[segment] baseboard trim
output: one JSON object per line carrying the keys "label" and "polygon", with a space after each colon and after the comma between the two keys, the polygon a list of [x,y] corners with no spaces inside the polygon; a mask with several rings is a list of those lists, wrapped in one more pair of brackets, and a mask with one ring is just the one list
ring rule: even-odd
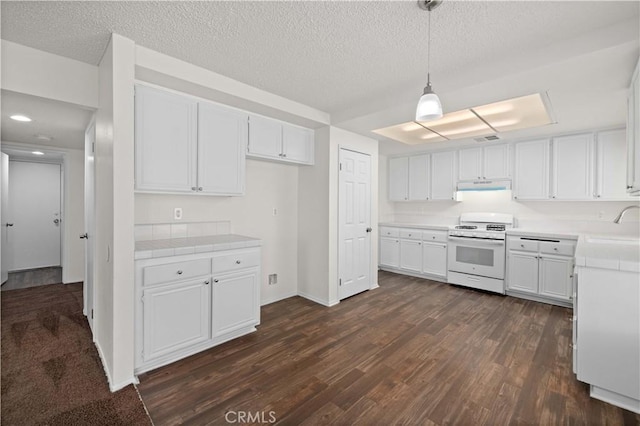
{"label": "baseboard trim", "polygon": [[303,292],[298,291],[297,295],[299,296],[324,306],[329,307],[333,306],[339,303],[339,301],[329,301],[321,299]]}
{"label": "baseboard trim", "polygon": [[109,387],[110,391],[113,393],[131,384],[135,385],[139,384],[137,377],[132,375],[131,377],[125,380],[118,383],[114,383],[108,370],[107,365],[104,354],[98,342],[94,340],[95,345],[97,349]]}
{"label": "baseboard trim", "polygon": [[276,296],[265,300],[261,301],[261,306],[263,306],[283,300],[292,297],[296,296],[299,294],[295,291],[291,291],[293,292],[286,293],[283,295]]}
{"label": "baseboard trim", "polygon": [[370,290],[372,290],[376,289],[380,287],[378,283],[376,282],[372,284],[370,288]]}

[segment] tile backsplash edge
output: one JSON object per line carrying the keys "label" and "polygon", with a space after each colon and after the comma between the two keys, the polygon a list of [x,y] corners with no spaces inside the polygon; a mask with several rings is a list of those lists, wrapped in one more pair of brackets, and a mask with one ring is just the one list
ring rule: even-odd
{"label": "tile backsplash edge", "polygon": [[134,225],[134,238],[136,242],[141,241],[156,240],[174,238],[181,238],[231,234],[231,221],[216,221],[214,222],[204,222],[166,223],[138,224]]}

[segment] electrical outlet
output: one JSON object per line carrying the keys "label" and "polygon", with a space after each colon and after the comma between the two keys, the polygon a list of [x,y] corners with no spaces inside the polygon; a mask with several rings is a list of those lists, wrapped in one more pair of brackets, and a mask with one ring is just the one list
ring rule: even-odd
{"label": "electrical outlet", "polygon": [[180,220],[184,217],[183,216],[182,208],[174,208],[174,219],[176,220]]}
{"label": "electrical outlet", "polygon": [[269,277],[269,285],[273,285],[277,284],[277,274],[270,274]]}
{"label": "electrical outlet", "polygon": [[277,216],[278,213],[277,208],[273,208],[273,216]]}

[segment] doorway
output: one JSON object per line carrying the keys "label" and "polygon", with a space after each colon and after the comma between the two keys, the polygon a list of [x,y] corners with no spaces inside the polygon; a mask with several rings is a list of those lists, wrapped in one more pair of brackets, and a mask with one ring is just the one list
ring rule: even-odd
{"label": "doorway", "polygon": [[370,155],[341,148],[339,156],[340,169],[339,178],[339,278],[338,298],[341,300],[371,288],[371,246],[372,242],[371,211],[371,159]]}
{"label": "doorway", "polygon": [[33,162],[10,158],[8,162],[8,205],[4,206],[8,213],[6,230],[5,242],[10,255],[5,259],[9,273],[7,283],[1,288],[5,290],[28,287],[35,285],[58,283],[62,281],[61,266],[61,234],[63,213],[61,208],[62,188],[62,167],[60,163]]}

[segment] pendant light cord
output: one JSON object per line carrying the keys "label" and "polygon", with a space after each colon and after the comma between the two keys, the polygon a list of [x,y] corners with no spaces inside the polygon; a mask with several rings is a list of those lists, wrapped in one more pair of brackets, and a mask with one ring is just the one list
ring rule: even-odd
{"label": "pendant light cord", "polygon": [[430,67],[431,39],[431,10],[428,10],[428,43],[427,62],[428,80],[427,84],[430,84]]}

